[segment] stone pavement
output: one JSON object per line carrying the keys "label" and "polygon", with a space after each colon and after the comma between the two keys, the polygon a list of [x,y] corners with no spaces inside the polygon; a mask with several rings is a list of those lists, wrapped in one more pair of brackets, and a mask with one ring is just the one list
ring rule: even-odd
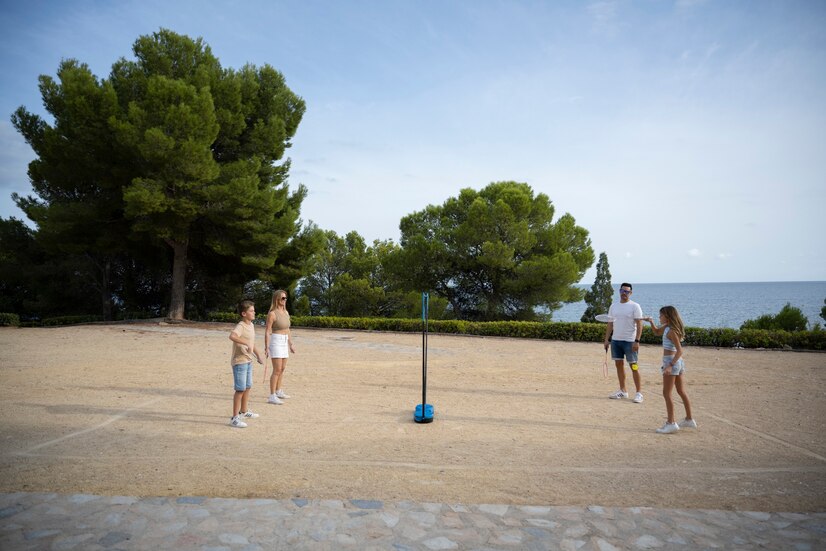
{"label": "stone pavement", "polygon": [[826,549],[826,513],[777,513],[706,510],[671,510],[644,508],[531,506],[511,505],[468,505],[360,500],[309,500],[233,499],[197,497],[157,498],[40,493],[0,494],[0,550],[36,549],[63,550],[148,550],[163,549],[188,550],[351,549],[355,550],[546,549],[607,551],[617,549],[778,549],[807,550]]}

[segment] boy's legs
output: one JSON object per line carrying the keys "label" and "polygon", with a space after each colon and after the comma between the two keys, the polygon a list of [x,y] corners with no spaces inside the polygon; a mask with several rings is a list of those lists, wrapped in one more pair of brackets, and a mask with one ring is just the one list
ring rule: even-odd
{"label": "boy's legs", "polygon": [[249,396],[252,384],[252,362],[242,364],[232,365],[235,392],[233,399],[233,418],[239,416],[241,412],[247,412]]}
{"label": "boy's legs", "polygon": [[247,388],[244,392],[240,393],[241,394],[240,407],[239,413],[242,412],[249,412],[248,405],[249,397],[251,388]]}
{"label": "boy's legs", "polygon": [[244,374],[244,385],[245,389],[242,393],[241,400],[241,408],[238,412],[249,412],[248,405],[252,385],[253,371],[252,362],[245,364],[247,368]]}
{"label": "boy's legs", "polygon": [[235,417],[239,415],[240,411],[242,411],[242,400],[244,395],[247,391],[235,391],[233,399],[233,410],[232,417]]}
{"label": "boy's legs", "polygon": [[242,401],[243,395],[246,389],[247,373],[246,364],[237,364],[232,366],[234,385],[233,408],[232,417],[236,417],[242,409]]}

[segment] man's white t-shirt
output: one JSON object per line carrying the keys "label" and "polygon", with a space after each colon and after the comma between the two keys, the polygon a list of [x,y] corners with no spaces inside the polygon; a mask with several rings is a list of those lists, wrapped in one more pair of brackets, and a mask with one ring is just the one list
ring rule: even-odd
{"label": "man's white t-shirt", "polygon": [[608,314],[614,318],[613,323],[613,331],[612,340],[632,342],[636,341],[636,323],[635,318],[642,318],[642,311],[640,305],[630,300],[625,303],[617,302],[611,304]]}

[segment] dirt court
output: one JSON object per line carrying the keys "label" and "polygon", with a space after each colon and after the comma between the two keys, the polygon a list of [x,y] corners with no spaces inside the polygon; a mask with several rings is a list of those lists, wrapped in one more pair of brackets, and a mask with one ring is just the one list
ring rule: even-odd
{"label": "dirt court", "polygon": [[[267,405],[262,366],[256,365],[251,408],[262,415],[243,430],[229,427],[232,391],[229,324],[166,324],[150,322],[43,329],[0,328],[0,412],[0,491],[82,493],[143,496],[198,496],[404,500],[461,503],[632,506],[826,512],[826,353],[686,348],[687,386],[700,428],[666,436],[654,433],[666,417],[659,368],[660,347],[642,346],[640,358],[645,403],[606,398],[617,386],[614,367],[602,378],[602,344],[430,335],[428,401],[435,405],[435,421],[427,426],[413,423],[412,412],[421,397],[422,334],[293,329],[297,353],[289,360],[284,389],[293,397],[283,406]],[[257,328],[259,347],[263,348],[263,329]]]}

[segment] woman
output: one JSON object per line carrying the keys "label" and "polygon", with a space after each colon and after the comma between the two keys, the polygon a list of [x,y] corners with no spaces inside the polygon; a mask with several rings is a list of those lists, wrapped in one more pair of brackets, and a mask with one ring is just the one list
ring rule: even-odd
{"label": "woman", "polygon": [[284,403],[283,400],[290,397],[282,390],[283,376],[289,353],[295,353],[290,333],[290,316],[286,308],[287,292],[279,289],[274,292],[271,305],[267,317],[265,333],[265,345],[266,355],[272,359],[273,371],[270,378],[270,392],[268,403],[280,405]]}

